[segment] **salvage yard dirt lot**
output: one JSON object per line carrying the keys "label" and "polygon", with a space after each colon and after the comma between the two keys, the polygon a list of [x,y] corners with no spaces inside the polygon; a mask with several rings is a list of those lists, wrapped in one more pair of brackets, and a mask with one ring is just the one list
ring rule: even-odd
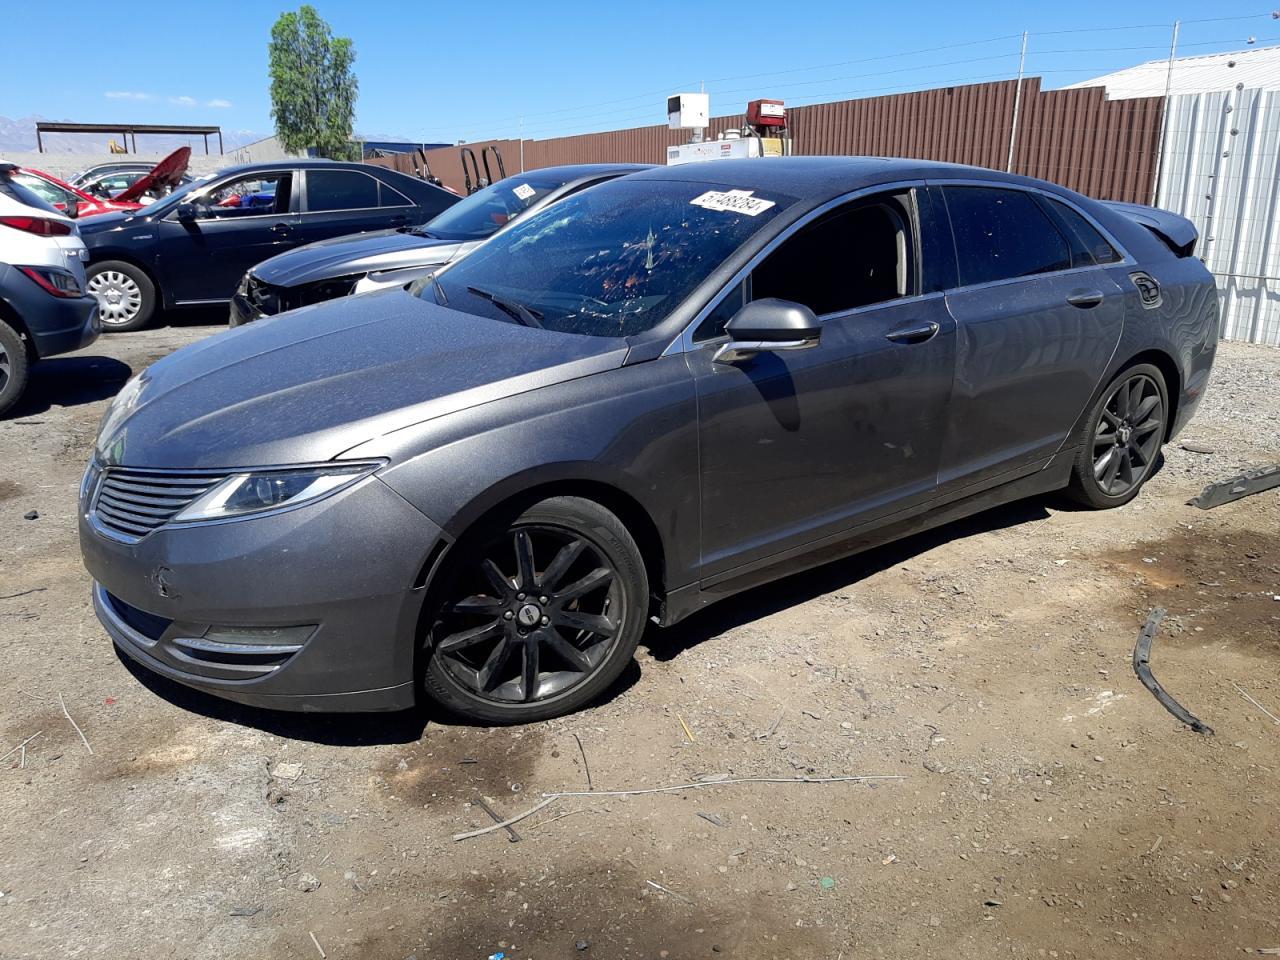
{"label": "salvage yard dirt lot", "polygon": [[[1280,490],[1203,512],[1184,504],[1206,483],[1280,458],[1280,350],[1225,344],[1203,408],[1141,497],[1118,512],[1082,512],[1053,499],[1019,503],[753,592],[644,639],[635,667],[604,703],[564,720],[507,730],[460,727],[429,713],[349,717],[277,715],[224,704],[129,669],[95,621],[75,536],[76,489],[100,415],[130,372],[218,328],[189,325],[105,338],[85,353],[38,366],[28,399],[0,428],[0,752],[35,738],[0,768],[0,958],[488,958],[751,958],[1228,957],[1280,946],[1279,759],[1280,677]],[[498,832],[455,843],[452,835],[491,824],[479,797],[507,816],[533,807],[545,792],[660,787],[702,777],[901,776],[869,782],[722,785],[641,797],[561,798],[517,825],[520,843]],[[1140,626],[1153,605],[1168,607],[1152,662],[1165,687],[1217,732],[1204,737],[1179,724],[1135,679],[1130,658]]]}

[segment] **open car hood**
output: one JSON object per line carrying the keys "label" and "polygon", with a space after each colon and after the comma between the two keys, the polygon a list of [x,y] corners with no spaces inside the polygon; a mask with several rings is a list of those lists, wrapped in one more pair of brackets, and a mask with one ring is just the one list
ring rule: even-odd
{"label": "open car hood", "polygon": [[161,161],[150,172],[114,198],[114,202],[134,202],[155,187],[160,186],[172,187],[177,185],[186,171],[189,164],[191,151],[190,147],[182,146]]}

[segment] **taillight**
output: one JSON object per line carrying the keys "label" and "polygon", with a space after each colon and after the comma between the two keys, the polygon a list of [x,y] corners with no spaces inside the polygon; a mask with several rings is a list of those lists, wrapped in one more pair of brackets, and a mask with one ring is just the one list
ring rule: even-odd
{"label": "taillight", "polygon": [[0,217],[0,224],[19,230],[41,236],[66,236],[72,233],[71,225],[61,221],[35,217],[13,216]]}
{"label": "taillight", "polygon": [[68,272],[60,270],[40,267],[18,266],[18,269],[51,295],[64,298],[77,298],[84,295],[76,278]]}

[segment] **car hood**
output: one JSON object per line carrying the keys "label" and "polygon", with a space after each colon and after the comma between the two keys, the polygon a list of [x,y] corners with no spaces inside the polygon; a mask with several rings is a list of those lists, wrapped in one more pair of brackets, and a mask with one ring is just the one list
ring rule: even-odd
{"label": "car hood", "polygon": [[626,341],[559,333],[454,311],[395,289],[316,305],[223,332],[162,359],[129,382],[110,407],[100,429],[96,454],[104,464],[150,468],[221,469],[327,461],[363,442],[407,426],[487,402],[619,367],[626,355]]}
{"label": "car hood", "polygon": [[407,232],[388,230],[324,240],[287,251],[258,264],[250,273],[259,280],[276,286],[291,287],[306,283],[381,270],[446,263],[458,253],[462,244],[457,242],[431,239]]}
{"label": "car hood", "polygon": [[103,233],[145,222],[145,218],[139,218],[133,210],[113,211],[93,215],[80,221],[80,232],[82,236],[89,236]]}

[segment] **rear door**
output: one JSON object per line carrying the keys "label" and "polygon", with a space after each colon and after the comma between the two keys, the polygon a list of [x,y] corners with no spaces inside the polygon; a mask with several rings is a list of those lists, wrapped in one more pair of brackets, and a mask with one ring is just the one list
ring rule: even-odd
{"label": "rear door", "polygon": [[[1124,293],[1108,275],[1103,264],[1120,260],[1119,252],[1070,204],[1035,190],[969,183],[935,187],[949,214],[957,254],[958,286],[946,293],[947,306],[957,325],[956,375],[939,477],[943,491],[993,484],[1037,468],[1063,444],[1103,374],[1120,338],[1124,313]],[[1072,217],[1091,232],[1091,243],[1066,218]]]}
{"label": "rear door", "polygon": [[312,169],[304,170],[299,242],[306,243],[349,234],[407,226],[415,222],[416,210],[411,200],[389,185],[369,174],[351,169]]}
{"label": "rear door", "polygon": [[192,201],[193,218],[180,219],[175,208],[159,223],[159,262],[169,302],[186,303],[229,301],[245,272],[252,266],[297,244],[297,220],[293,187],[296,173],[289,170],[272,171],[239,175],[212,185]]}

